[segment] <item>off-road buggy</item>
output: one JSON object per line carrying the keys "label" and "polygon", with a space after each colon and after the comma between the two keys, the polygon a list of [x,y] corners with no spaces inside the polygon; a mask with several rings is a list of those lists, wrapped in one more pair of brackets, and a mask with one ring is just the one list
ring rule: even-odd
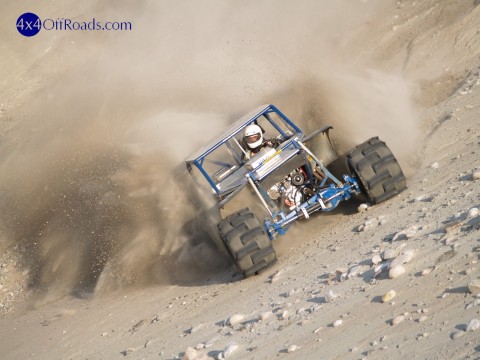
{"label": "off-road buggy", "polygon": [[[308,135],[273,105],[263,105],[250,112],[234,123],[203,147],[186,159],[186,166],[200,188],[206,188],[216,199],[216,211],[219,216],[215,222],[219,236],[238,268],[246,277],[257,273],[277,260],[272,242],[278,234],[283,235],[294,222],[301,219],[309,219],[316,211],[330,211],[336,208],[341,201],[350,199],[352,195],[365,198],[372,203],[379,203],[392,197],[406,188],[406,180],[400,166],[387,145],[375,136],[342,156],[337,154],[329,134],[332,126],[326,126]],[[248,159],[243,136],[245,127],[253,123],[261,127],[265,138],[273,138],[277,146],[264,148],[254,156]]]}

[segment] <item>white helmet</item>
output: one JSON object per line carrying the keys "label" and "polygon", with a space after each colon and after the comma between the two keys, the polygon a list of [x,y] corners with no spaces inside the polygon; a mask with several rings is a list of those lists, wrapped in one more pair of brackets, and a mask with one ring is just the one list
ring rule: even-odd
{"label": "white helmet", "polygon": [[258,147],[263,143],[263,139],[262,130],[259,126],[255,124],[251,124],[246,127],[245,130],[244,138],[249,148],[254,149]]}

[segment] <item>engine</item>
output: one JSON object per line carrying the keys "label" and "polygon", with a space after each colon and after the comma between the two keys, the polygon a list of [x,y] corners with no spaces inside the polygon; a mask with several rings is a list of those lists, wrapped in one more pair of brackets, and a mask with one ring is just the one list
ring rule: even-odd
{"label": "engine", "polygon": [[305,196],[308,192],[306,185],[305,187],[306,177],[302,169],[297,169],[284,179],[270,188],[267,192],[268,196],[281,208],[293,209],[305,201]]}

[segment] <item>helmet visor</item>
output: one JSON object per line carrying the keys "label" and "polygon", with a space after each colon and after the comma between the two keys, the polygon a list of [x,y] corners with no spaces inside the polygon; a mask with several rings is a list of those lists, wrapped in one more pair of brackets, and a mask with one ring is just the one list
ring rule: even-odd
{"label": "helmet visor", "polygon": [[251,144],[257,142],[259,139],[260,141],[261,134],[257,133],[257,134],[250,135],[245,137],[247,143]]}

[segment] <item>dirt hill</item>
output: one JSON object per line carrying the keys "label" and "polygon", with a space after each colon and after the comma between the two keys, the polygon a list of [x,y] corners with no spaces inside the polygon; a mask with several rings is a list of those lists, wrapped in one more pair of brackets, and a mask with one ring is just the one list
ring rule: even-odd
{"label": "dirt hill", "polygon": [[[0,314],[0,349],[3,359],[117,359],[206,359],[210,358],[255,359],[285,358],[306,359],[473,359],[480,358],[480,278],[478,261],[480,257],[480,8],[478,1],[278,1],[234,3],[230,1],[178,2],[117,2],[115,7],[91,0],[82,3],[2,4],[0,55]],[[181,188],[178,167],[184,158],[234,119],[262,103],[273,103],[308,130],[332,123],[339,148],[344,150],[377,134],[391,147],[408,176],[408,189],[393,199],[358,213],[355,201],[328,215],[321,214],[297,225],[275,244],[279,261],[265,273],[242,281],[233,266],[202,232],[184,225],[198,214],[188,203],[189,192]],[[117,31],[42,30],[30,39],[19,34],[15,26],[18,17],[29,10],[44,20],[68,18],[78,22],[103,21],[131,22],[131,30]],[[392,260],[402,265],[389,275]]]}

